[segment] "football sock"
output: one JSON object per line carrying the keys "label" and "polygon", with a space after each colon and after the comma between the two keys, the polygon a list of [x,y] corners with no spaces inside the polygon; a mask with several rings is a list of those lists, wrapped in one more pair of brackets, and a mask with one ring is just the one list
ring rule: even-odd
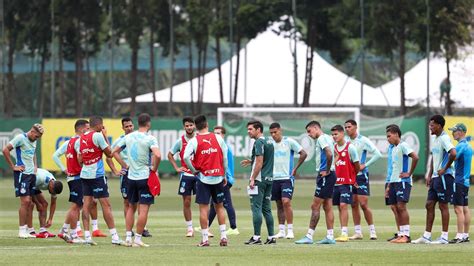
{"label": "football sock", "polygon": [[427,239],[431,239],[431,232],[429,232],[425,231],[423,235],[423,237]]}
{"label": "football sock", "polygon": [[327,229],[327,238],[333,240],[334,238],[334,234],[333,229]]}
{"label": "football sock", "polygon": [[348,236],[348,228],[346,227],[342,227],[341,230],[341,235]]}
{"label": "football sock", "polygon": [[193,224],[191,219],[190,221],[186,221],[187,229],[189,230],[193,230]]}
{"label": "football sock", "polygon": [[226,233],[226,224],[221,224],[223,225],[219,225],[220,235],[221,235],[221,239],[226,238],[227,238]]}
{"label": "football sock", "polygon": [[208,233],[209,229],[207,228],[205,229],[201,229],[202,238],[202,242],[204,242],[208,241],[209,235],[208,237]]}
{"label": "football sock", "polygon": [[110,229],[109,231],[112,237],[112,240],[116,241],[119,240],[119,235],[118,237],[117,230],[114,228]]}
{"label": "football sock", "polygon": [[355,225],[354,228],[355,228],[355,232],[356,234],[360,234],[361,236],[362,232],[361,225]]}
{"label": "football sock", "polygon": [[91,220],[92,227],[93,231],[94,231],[98,230],[98,220]]}
{"label": "football sock", "polygon": [[442,232],[441,234],[441,238],[446,239],[447,241],[448,237],[448,232]]}
{"label": "football sock", "polygon": [[308,231],[306,235],[306,237],[312,240],[313,239],[313,235],[315,231],[316,230],[310,229],[308,229]]}

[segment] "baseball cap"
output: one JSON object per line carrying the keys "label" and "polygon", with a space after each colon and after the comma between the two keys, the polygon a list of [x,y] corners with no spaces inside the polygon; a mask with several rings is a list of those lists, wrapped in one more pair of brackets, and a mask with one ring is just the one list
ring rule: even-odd
{"label": "baseball cap", "polygon": [[460,131],[467,132],[467,126],[466,128],[465,124],[461,123],[458,123],[452,127],[449,128],[449,130],[454,132],[456,131]]}

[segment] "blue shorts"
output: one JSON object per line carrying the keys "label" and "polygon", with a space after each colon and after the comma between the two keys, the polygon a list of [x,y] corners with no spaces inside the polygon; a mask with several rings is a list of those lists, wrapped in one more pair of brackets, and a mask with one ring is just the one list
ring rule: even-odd
{"label": "blue shorts", "polygon": [[450,203],[454,188],[454,180],[453,176],[449,174],[442,175],[444,176],[432,178],[428,192],[427,201],[436,201],[442,203]]}
{"label": "blue shorts", "polygon": [[178,195],[186,196],[195,195],[196,193],[196,186],[198,178],[195,176],[188,176],[181,173],[180,176],[180,181],[178,191]]}
{"label": "blue shorts", "polygon": [[32,174],[25,174],[19,171],[14,171],[14,179],[15,195],[16,197],[29,196],[36,195],[34,194],[36,179],[36,175]]}
{"label": "blue shorts", "polygon": [[279,201],[283,198],[287,198],[291,200],[292,198],[293,193],[294,189],[293,181],[291,179],[287,179],[285,180],[274,180],[272,186],[272,193],[271,200],[275,201]]}
{"label": "blue shorts", "polygon": [[342,185],[335,185],[334,187],[333,200],[333,205],[340,205],[340,203],[351,204],[352,204],[352,195],[353,197],[352,189],[352,185],[344,184]]}
{"label": "blue shorts", "polygon": [[76,179],[68,182],[68,186],[70,191],[69,196],[69,202],[77,204],[78,206],[82,206],[83,204],[83,192],[82,183],[81,179]]}
{"label": "blue shorts", "polygon": [[469,191],[469,187],[464,186],[464,184],[461,184],[455,183],[454,192],[452,196],[452,198],[451,203],[456,206],[468,206],[468,200],[469,196],[468,195]]}
{"label": "blue shorts", "polygon": [[323,177],[320,175],[317,177],[316,188],[314,195],[316,197],[323,199],[329,199],[333,197],[335,182],[336,184],[336,177],[334,171],[331,171],[329,175]]}
{"label": "blue shorts", "polygon": [[208,184],[201,182],[198,178],[196,185],[197,190],[196,191],[196,196],[195,203],[200,204],[208,204],[212,201],[214,203],[222,203],[224,199],[224,190],[223,181],[217,184]]}
{"label": "blue shorts", "polygon": [[400,202],[403,202],[408,203],[409,201],[411,190],[411,184],[410,184],[406,182],[396,182],[392,183],[389,183],[389,189],[388,198],[386,198],[386,204],[389,205],[395,205]]}
{"label": "blue shorts", "polygon": [[127,186],[128,194],[128,199],[129,203],[133,204],[137,204],[136,203],[149,205],[154,204],[154,196],[150,193],[148,185],[148,179],[136,180],[128,179],[128,188]]}
{"label": "blue shorts", "polygon": [[128,189],[127,191],[128,185],[128,171],[126,171],[126,173],[124,175],[120,176],[120,191],[123,199],[127,199],[128,197]]}
{"label": "blue shorts", "polygon": [[107,177],[103,176],[102,177],[98,177],[94,179],[87,179],[81,178],[82,182],[83,196],[92,196],[95,198],[105,198],[109,197],[108,187],[106,178]]}
{"label": "blue shorts", "polygon": [[357,185],[358,183],[358,187],[357,189],[354,185],[353,188],[353,194],[356,195],[361,195],[370,196],[369,173],[367,173],[363,174],[357,175],[356,180]]}

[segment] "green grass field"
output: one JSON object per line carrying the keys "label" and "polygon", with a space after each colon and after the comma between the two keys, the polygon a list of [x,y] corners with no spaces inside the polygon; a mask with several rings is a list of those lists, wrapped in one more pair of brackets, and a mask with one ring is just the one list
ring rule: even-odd
{"label": "green grass field", "polygon": [[[162,180],[162,195],[155,199],[147,225],[154,237],[143,240],[152,246],[148,248],[129,248],[112,246],[109,238],[95,238],[99,245],[94,247],[66,244],[62,239],[17,239],[18,225],[17,210],[19,202],[14,196],[13,183],[12,179],[0,179],[0,252],[2,265],[43,263],[43,265],[52,264],[138,264],[221,265],[252,264],[265,265],[354,264],[474,264],[474,244],[444,245],[437,246],[405,244],[401,245],[387,243],[385,239],[391,236],[395,230],[393,215],[388,207],[384,206],[383,191],[383,184],[373,184],[370,202],[373,212],[379,240],[375,241],[365,240],[326,246],[316,245],[295,245],[293,240],[279,240],[276,246],[245,246],[244,243],[252,234],[251,214],[245,188],[247,183],[243,180],[237,180],[237,184],[232,188],[233,199],[237,214],[237,222],[241,235],[229,237],[229,246],[224,248],[218,246],[218,239],[211,239],[211,248],[199,248],[195,246],[200,240],[199,234],[192,238],[184,238],[185,228],[181,210],[181,199],[176,193],[178,180]],[[314,182],[309,180],[301,180],[296,183],[295,196],[293,200],[295,233],[297,240],[306,233],[310,212],[309,208],[314,193]],[[424,230],[425,216],[424,203],[427,189],[421,184],[416,184],[413,190],[409,207],[411,218],[412,237],[417,239]],[[110,183],[111,199],[118,231],[124,237],[125,232],[121,198],[118,188],[118,181],[113,179]],[[65,212],[69,205],[67,201],[68,188],[58,199],[58,207],[51,232],[56,233],[64,221]],[[315,239],[323,238],[326,232],[323,214],[316,230]],[[437,210],[433,237],[438,237],[440,233],[440,216]],[[456,230],[454,211],[451,211],[450,238],[453,238]],[[198,225],[197,206],[193,206],[193,224]],[[104,232],[108,232],[101,214],[99,214],[100,227]],[[218,228],[214,223],[210,230],[218,237]],[[340,233],[338,222],[335,223],[335,235]],[[364,234],[368,236],[368,227],[363,223]],[[35,213],[34,224],[38,229],[37,214]],[[354,233],[352,223],[350,223],[350,234]],[[274,218],[277,212],[274,207]],[[263,226],[264,238],[266,230]]]}

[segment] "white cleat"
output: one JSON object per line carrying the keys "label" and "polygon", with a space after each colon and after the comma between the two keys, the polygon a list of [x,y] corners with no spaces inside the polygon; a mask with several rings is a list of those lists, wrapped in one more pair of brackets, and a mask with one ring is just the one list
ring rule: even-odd
{"label": "white cleat", "polygon": [[423,236],[419,238],[410,242],[413,244],[428,244],[432,242],[430,238],[426,238]]}
{"label": "white cleat", "polygon": [[361,240],[363,239],[363,235],[358,233],[356,233],[350,237],[349,236],[349,240]]}
{"label": "white cleat", "polygon": [[449,244],[449,241],[448,240],[441,237],[439,237],[439,238],[435,240],[430,242],[429,244]]}
{"label": "white cleat", "polygon": [[69,243],[74,244],[85,244],[86,242],[85,240],[79,237],[78,237],[71,239]]}
{"label": "white cleat", "polygon": [[294,239],[294,235],[293,231],[288,231],[286,235],[286,239]]}
{"label": "white cleat", "polygon": [[190,229],[188,229],[186,235],[186,237],[193,237],[194,235],[194,230]]}
{"label": "white cleat", "polygon": [[20,232],[18,235],[18,237],[22,239],[26,239],[30,238],[30,234],[29,234],[25,232]]}
{"label": "white cleat", "polygon": [[146,244],[141,241],[140,242],[136,243],[138,242],[135,242],[131,245],[134,247],[146,247],[144,248],[151,246],[147,244]]}
{"label": "white cleat", "polygon": [[279,233],[273,236],[274,238],[278,239],[285,238],[286,236],[284,231],[279,231]]}

